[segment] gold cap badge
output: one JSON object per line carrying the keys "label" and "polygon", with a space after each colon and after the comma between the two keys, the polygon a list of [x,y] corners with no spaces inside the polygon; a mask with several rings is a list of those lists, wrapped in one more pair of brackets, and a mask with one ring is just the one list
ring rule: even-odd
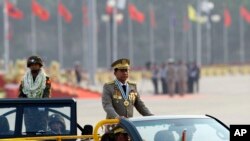
{"label": "gold cap badge", "polygon": [[112,63],[111,67],[114,69],[129,69],[130,61],[129,59],[123,58],[122,59],[116,60],[116,61]]}

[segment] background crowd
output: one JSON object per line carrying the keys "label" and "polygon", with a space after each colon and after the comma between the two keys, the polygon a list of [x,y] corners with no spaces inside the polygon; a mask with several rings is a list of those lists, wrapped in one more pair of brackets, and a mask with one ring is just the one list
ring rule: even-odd
{"label": "background crowd", "polygon": [[[167,62],[163,62],[160,66],[155,63],[152,66],[152,82],[154,86],[154,94],[168,94],[171,96],[175,95],[173,94],[178,94],[182,95],[186,93],[196,93],[200,90],[199,89],[200,69],[196,64],[195,62],[190,63],[186,64],[186,63],[180,60],[181,61],[175,62],[171,57]],[[162,89],[163,90],[159,90],[160,84]]]}

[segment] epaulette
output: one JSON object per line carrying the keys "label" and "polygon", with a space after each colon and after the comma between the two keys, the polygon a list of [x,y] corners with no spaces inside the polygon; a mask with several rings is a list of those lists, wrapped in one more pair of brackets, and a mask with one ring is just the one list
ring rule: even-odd
{"label": "epaulette", "polygon": [[111,84],[114,84],[115,82],[113,79],[112,81],[105,83],[109,85]]}
{"label": "epaulette", "polygon": [[126,82],[131,85],[136,85],[136,82],[132,82],[128,81]]}

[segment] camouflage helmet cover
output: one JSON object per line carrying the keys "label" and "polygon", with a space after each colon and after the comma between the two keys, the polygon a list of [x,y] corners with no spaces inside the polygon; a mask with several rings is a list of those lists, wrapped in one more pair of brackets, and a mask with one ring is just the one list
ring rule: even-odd
{"label": "camouflage helmet cover", "polygon": [[30,56],[27,61],[27,67],[29,67],[33,64],[38,64],[42,67],[43,66],[43,62],[41,58],[38,56]]}

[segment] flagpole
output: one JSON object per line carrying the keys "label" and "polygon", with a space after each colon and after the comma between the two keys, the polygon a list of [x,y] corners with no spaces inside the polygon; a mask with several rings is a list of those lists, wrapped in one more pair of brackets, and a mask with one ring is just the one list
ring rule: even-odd
{"label": "flagpole", "polygon": [[[154,41],[154,27],[153,23],[149,23],[151,24],[150,27],[150,62],[155,62],[155,51],[154,48],[155,50]],[[151,20],[150,22],[153,22],[151,21],[156,19],[152,19],[154,15],[151,14],[155,14],[151,12],[154,12],[154,9],[152,4],[149,4],[149,10],[150,14],[149,12]]]}
{"label": "flagpole", "polygon": [[116,20],[117,10],[116,3],[114,7],[113,6],[112,18],[112,22],[111,20],[112,24],[112,28],[111,26],[112,30],[112,42],[113,52],[111,53],[113,53],[112,57],[113,55],[112,61],[113,61],[117,60],[118,56],[117,41],[117,24]]}
{"label": "flagpole", "polygon": [[239,20],[240,32],[240,53],[239,51],[240,57],[240,62],[241,64],[245,63],[245,27],[244,22],[242,16],[239,16]]}
{"label": "flagpole", "polygon": [[87,35],[88,37],[87,33],[88,34],[86,29],[88,29],[84,27],[84,23],[82,26],[82,38],[83,52],[83,59],[82,57],[83,61],[84,65],[85,63],[85,68],[88,68],[89,59],[88,56],[88,48],[89,44],[88,46],[88,40]]}
{"label": "flagpole", "polygon": [[224,60],[224,64],[228,64],[228,27],[224,26],[223,35],[224,39],[223,40],[223,45],[224,49],[223,53],[224,57],[223,62]]}
{"label": "flagpole", "polygon": [[188,55],[189,61],[194,61],[194,50],[193,37],[193,33],[192,22],[190,21],[189,20],[190,28],[188,32]]}
{"label": "flagpole", "polygon": [[[129,17],[130,14],[128,9],[128,16],[129,16],[128,19],[128,34],[129,44],[128,42],[129,46],[129,49],[128,47],[129,51],[129,58],[131,62],[132,65],[134,62],[134,54],[133,45],[134,47],[133,42],[133,24],[131,19],[130,16]],[[129,5],[129,2],[128,3]]]}
{"label": "flagpole", "polygon": [[187,32],[183,30],[182,32],[183,32],[182,36],[183,36],[182,46],[183,44],[182,48],[183,46],[182,55],[182,60],[185,61],[183,60],[188,60],[187,57]]}
{"label": "flagpole", "polygon": [[[185,60],[187,60],[187,35],[188,33],[186,28],[187,24],[186,26],[187,23],[185,22],[187,22],[185,18],[183,18],[183,23],[182,34],[182,58],[183,62]],[[183,14],[183,17],[187,16],[184,14]]]}
{"label": "flagpole", "polygon": [[7,14],[7,4],[6,2],[2,2],[4,3],[3,13],[4,19],[4,58],[5,68],[5,72],[8,72],[9,68],[8,64],[9,66],[9,39],[8,41],[7,36],[9,32],[9,18]]}
{"label": "flagpole", "polygon": [[88,1],[88,3],[89,8],[88,9],[88,13],[90,20],[88,31],[89,31],[88,33],[89,37],[88,50],[89,63],[88,64],[89,66],[88,71],[90,78],[90,83],[91,85],[95,85],[95,75],[97,67],[97,33],[97,28],[96,11],[96,0],[92,0]]}
{"label": "flagpole", "polygon": [[206,21],[206,26],[207,34],[206,32],[207,36],[206,34],[207,38],[207,43],[206,41],[207,47],[207,64],[210,65],[211,63],[211,54],[212,50],[211,41],[211,24],[209,18],[207,22]]}
{"label": "flagpole", "polygon": [[[202,53],[202,49],[201,47],[202,43],[201,38],[202,40],[201,35],[202,37],[201,30],[201,23],[198,23],[197,21],[197,32],[196,39],[197,37],[196,43],[197,47],[196,52],[197,53],[196,56],[196,61],[198,66],[201,66],[202,62],[201,53]],[[197,12],[199,16],[201,12],[200,5],[200,0],[197,0]]]}
{"label": "flagpole", "polygon": [[107,48],[106,53],[106,62],[107,68],[110,68],[111,62],[110,55],[111,57],[111,48],[110,43],[111,45],[110,38],[110,28],[113,28],[109,26],[111,25],[109,24],[111,19],[110,15],[106,15],[108,16],[108,21],[105,21],[106,27],[106,50]]}
{"label": "flagpole", "polygon": [[170,22],[169,26],[170,32],[170,57],[174,59],[175,59],[175,32],[174,27],[174,23],[173,19],[174,21],[173,17],[174,19],[173,14],[171,18],[170,16]]}
{"label": "flagpole", "polygon": [[[58,26],[57,24],[58,30],[58,59],[61,67],[62,69],[64,65],[63,58],[64,54],[63,56],[64,53],[63,48],[63,41],[62,26],[62,18],[60,14],[58,12],[57,17],[57,22]],[[58,1],[58,7],[61,1],[59,0]]]}
{"label": "flagpole", "polygon": [[85,64],[85,68],[88,68],[89,59],[88,56],[88,34],[87,36],[88,32],[87,27],[88,25],[86,20],[88,20],[87,17],[87,2],[86,0],[82,0],[82,16],[83,14],[82,19],[83,17],[82,22],[83,22],[82,25],[82,38],[83,54],[83,63]]}
{"label": "flagpole", "polygon": [[36,18],[34,14],[32,12],[31,17],[31,25],[32,39],[32,48],[31,46],[32,50],[32,54],[35,55],[37,54],[37,48],[36,41],[37,43],[36,38]]}

